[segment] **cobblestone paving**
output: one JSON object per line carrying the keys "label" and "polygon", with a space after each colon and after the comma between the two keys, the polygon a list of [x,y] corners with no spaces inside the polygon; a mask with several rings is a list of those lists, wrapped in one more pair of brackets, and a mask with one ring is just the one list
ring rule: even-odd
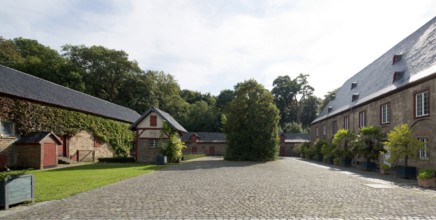
{"label": "cobblestone paving", "polygon": [[[345,170],[304,161],[296,158],[283,158],[277,161],[265,163],[237,162],[224,161],[220,158],[208,157],[123,181],[61,200],[38,204],[23,208],[19,207],[0,213],[1,218],[6,219],[201,219],[398,219],[436,219],[436,191],[412,186],[415,181],[391,182],[389,177],[377,178],[382,176],[373,172],[360,172],[355,169]],[[375,188],[364,184],[379,184],[382,188]],[[387,185],[394,188],[383,188]]]}

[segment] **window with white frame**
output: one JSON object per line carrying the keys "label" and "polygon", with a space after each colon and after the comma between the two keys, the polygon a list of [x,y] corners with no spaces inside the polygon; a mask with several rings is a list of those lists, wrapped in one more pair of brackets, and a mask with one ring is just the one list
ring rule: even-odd
{"label": "window with white frame", "polygon": [[366,120],[366,111],[361,111],[363,112],[359,112],[359,126],[360,128],[365,127],[367,123]]}
{"label": "window with white frame", "polygon": [[0,136],[3,137],[10,137],[14,136],[14,124],[12,122],[8,121],[1,121],[0,124]]}
{"label": "window with white frame", "polygon": [[349,116],[345,116],[347,117],[344,117],[344,129],[348,130],[349,128]]}
{"label": "window with white frame", "polygon": [[423,148],[419,151],[419,158],[424,160],[429,159],[428,150],[428,138],[426,137],[422,137],[417,139],[419,140],[424,143],[424,144]]}
{"label": "window with white frame", "polygon": [[415,116],[417,117],[421,117],[429,115],[429,92],[427,91],[419,93],[418,92],[415,96]]}
{"label": "window with white frame", "polygon": [[390,104],[386,104],[382,105],[380,109],[381,111],[381,124],[386,124],[390,123],[390,117],[391,111]]}

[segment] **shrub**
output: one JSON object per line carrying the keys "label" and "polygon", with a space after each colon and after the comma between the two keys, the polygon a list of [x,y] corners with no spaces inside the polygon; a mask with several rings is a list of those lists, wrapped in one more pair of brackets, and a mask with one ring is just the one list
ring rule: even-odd
{"label": "shrub", "polygon": [[419,171],[418,176],[419,179],[430,179],[434,177],[435,177],[435,170],[431,169],[423,169]]}
{"label": "shrub", "polygon": [[0,172],[0,181],[2,181],[8,178],[8,177],[13,178],[18,177],[18,176],[26,174],[29,169],[24,169],[26,170],[22,170],[8,171]]}
{"label": "shrub", "polygon": [[135,158],[131,157],[113,157],[109,158],[98,158],[98,162],[103,163],[130,163],[135,162]]}
{"label": "shrub", "polygon": [[390,166],[387,164],[382,164],[381,169],[386,170],[390,169]]}

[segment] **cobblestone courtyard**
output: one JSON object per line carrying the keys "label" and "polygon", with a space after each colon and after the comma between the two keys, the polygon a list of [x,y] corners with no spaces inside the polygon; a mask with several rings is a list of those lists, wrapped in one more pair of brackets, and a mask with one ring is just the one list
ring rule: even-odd
{"label": "cobblestone courtyard", "polygon": [[158,219],[242,219],[246,218],[263,219],[321,219],[325,218],[348,219],[405,219],[436,219],[436,191],[417,188],[414,180],[400,180],[390,177],[385,177],[373,172],[367,172],[313,163],[294,158],[282,158],[277,161],[265,163],[237,162],[224,161],[220,158],[208,157],[191,162],[173,166],[166,169],[127,180],[61,200],[41,203],[28,207],[17,207],[10,210],[0,212],[0,218],[5,219]]}

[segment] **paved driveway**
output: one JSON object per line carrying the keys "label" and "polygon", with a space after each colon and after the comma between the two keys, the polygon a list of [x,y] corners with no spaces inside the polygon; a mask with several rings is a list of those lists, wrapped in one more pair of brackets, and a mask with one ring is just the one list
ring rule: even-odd
{"label": "paved driveway", "polygon": [[293,158],[283,158],[277,161],[265,163],[237,162],[224,161],[220,158],[210,157],[171,167],[170,168],[123,181],[61,200],[37,204],[28,208],[17,207],[11,210],[0,212],[4,219],[15,219],[20,218],[39,219],[117,219],[121,218],[144,219],[200,219],[265,218],[276,219],[285,218],[308,219],[331,218],[356,219],[398,219],[405,217],[416,219],[436,219],[436,191],[420,189],[409,185],[412,181],[404,181],[400,184],[374,178],[381,176],[375,173],[354,173]]}

